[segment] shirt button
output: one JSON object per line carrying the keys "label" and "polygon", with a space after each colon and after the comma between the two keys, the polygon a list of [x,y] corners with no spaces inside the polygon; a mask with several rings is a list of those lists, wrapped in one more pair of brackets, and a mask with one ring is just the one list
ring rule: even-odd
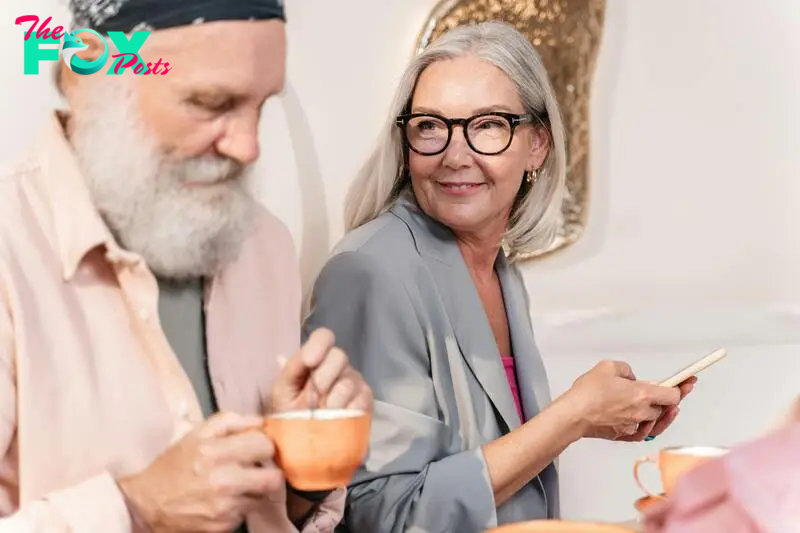
{"label": "shirt button", "polygon": [[149,319],[150,315],[149,311],[145,308],[141,308],[139,311],[139,316],[141,320],[146,321]]}
{"label": "shirt button", "polygon": [[182,400],[181,402],[180,400],[178,407],[178,411],[179,417],[183,418],[184,419],[188,419],[189,417],[189,405],[187,401],[186,400]]}

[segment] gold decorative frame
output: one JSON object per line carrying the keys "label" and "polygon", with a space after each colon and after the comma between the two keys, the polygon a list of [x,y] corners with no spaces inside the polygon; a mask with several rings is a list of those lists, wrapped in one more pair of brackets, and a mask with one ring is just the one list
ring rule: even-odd
{"label": "gold decorative frame", "polygon": [[502,20],[513,25],[525,35],[538,51],[546,67],[557,96],[566,128],[568,153],[567,194],[562,207],[562,218],[556,237],[550,246],[521,256],[522,260],[540,257],[570,245],[577,241],[585,230],[589,199],[589,103],[592,80],[604,22],[605,0],[442,0],[434,8],[418,38],[416,53],[420,53],[427,45],[449,29],[459,26],[491,20]]}

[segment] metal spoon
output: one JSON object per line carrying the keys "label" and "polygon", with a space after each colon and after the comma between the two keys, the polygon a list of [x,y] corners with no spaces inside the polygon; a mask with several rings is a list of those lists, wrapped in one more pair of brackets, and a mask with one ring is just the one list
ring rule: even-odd
{"label": "metal spoon", "polygon": [[310,375],[308,380],[309,386],[309,409],[311,418],[315,418],[315,413],[320,396],[313,379],[313,375],[314,374]]}

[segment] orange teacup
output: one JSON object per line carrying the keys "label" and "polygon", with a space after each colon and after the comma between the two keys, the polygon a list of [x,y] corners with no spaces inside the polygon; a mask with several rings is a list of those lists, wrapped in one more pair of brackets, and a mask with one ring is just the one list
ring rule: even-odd
{"label": "orange teacup", "polygon": [[264,429],[275,445],[275,460],[289,483],[298,490],[313,491],[330,490],[346,486],[365,458],[368,450],[371,416],[368,412],[351,409],[314,409],[275,413],[265,418]]}
{"label": "orange teacup", "polygon": [[652,497],[662,497],[662,496],[649,491],[640,480],[639,469],[643,464],[650,462],[656,464],[659,468],[664,495],[668,496],[673,490],[679,478],[688,472],[704,463],[724,455],[728,450],[724,448],[708,446],[684,446],[680,447],[670,447],[661,449],[657,457],[649,456],[638,459],[634,465],[634,476],[637,484],[646,494]]}

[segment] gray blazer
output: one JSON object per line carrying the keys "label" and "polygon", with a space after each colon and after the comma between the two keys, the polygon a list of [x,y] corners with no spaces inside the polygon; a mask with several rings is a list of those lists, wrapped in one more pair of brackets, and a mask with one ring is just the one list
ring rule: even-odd
{"label": "gray blazer", "polygon": [[[339,345],[372,387],[376,398],[369,456],[351,484],[342,529],[354,533],[469,533],[511,522],[557,516],[559,512],[557,472],[554,463],[501,507],[497,508],[481,447],[521,425],[488,319],[451,231],[424,214],[412,200],[400,199],[389,212],[347,235],[338,245],[315,283],[311,312],[304,325],[304,336],[321,325],[333,329]],[[550,401],[547,377],[533,337],[525,288],[518,269],[508,264],[502,252],[495,263],[506,307],[524,415],[531,417]]]}

